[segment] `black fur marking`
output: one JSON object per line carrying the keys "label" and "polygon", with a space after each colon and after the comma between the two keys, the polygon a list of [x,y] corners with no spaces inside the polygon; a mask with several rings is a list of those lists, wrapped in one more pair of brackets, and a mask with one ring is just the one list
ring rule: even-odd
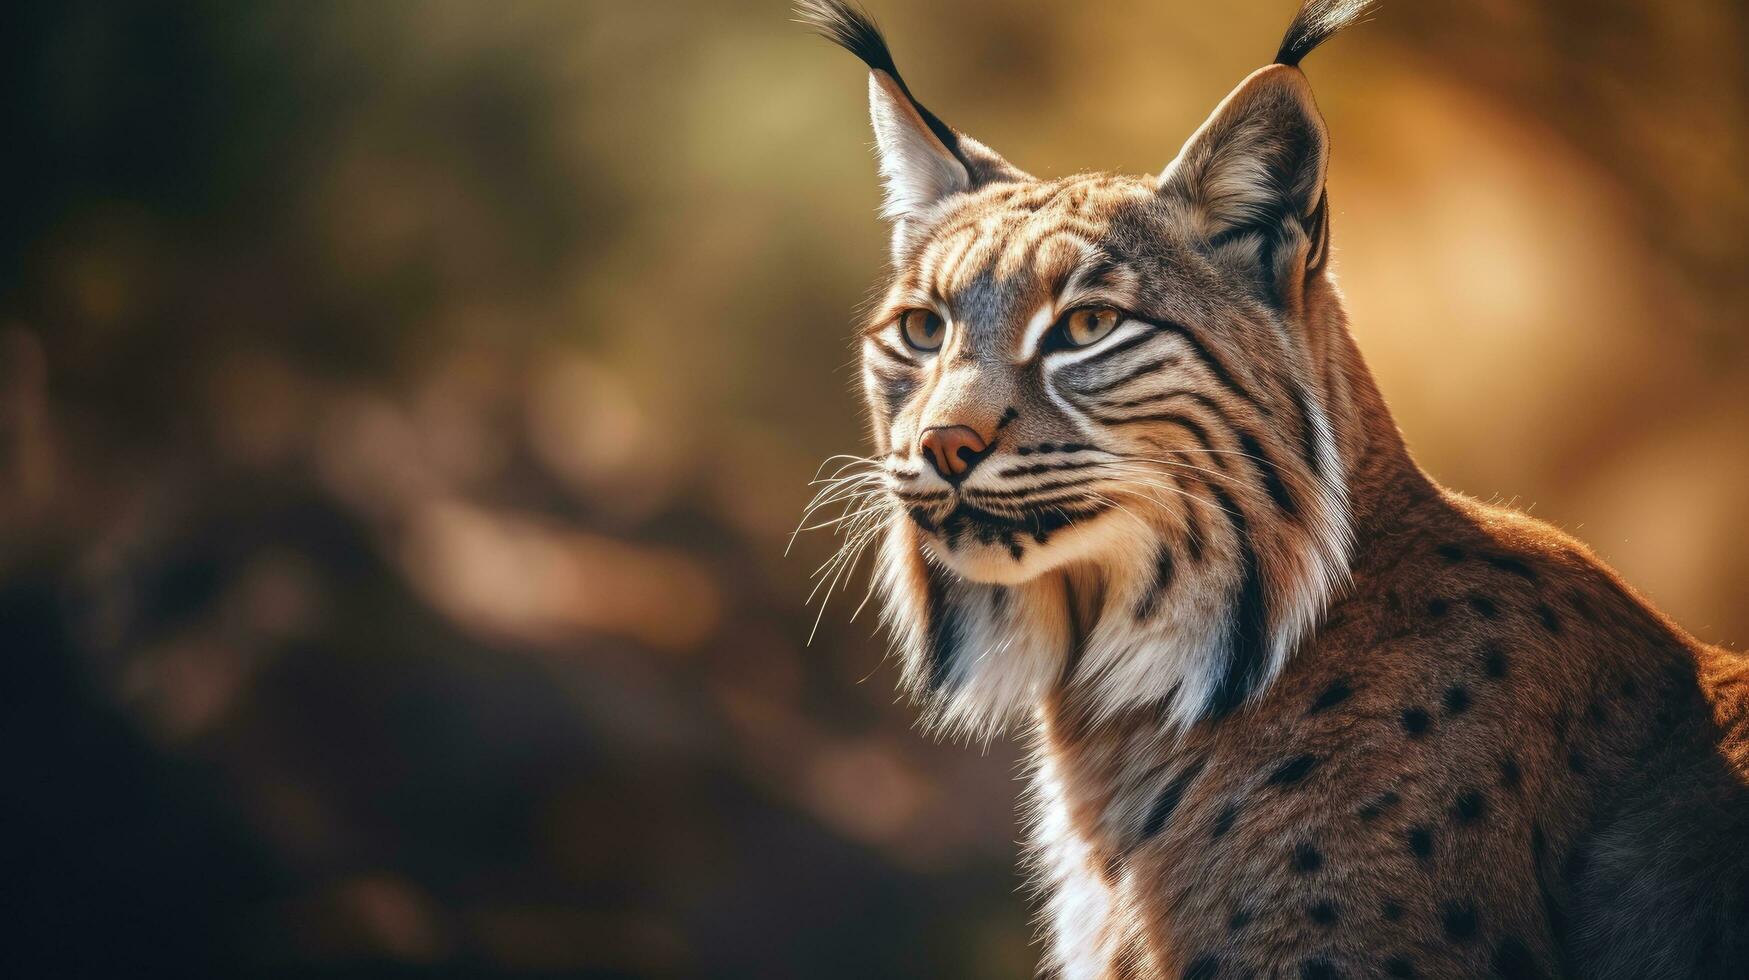
{"label": "black fur marking", "polygon": [[1320,851],[1312,844],[1308,842],[1302,842],[1296,846],[1291,861],[1291,866],[1296,872],[1308,874],[1315,872],[1323,866],[1323,857]]}
{"label": "black fur marking", "polygon": [[1212,838],[1218,838],[1226,834],[1232,827],[1236,819],[1239,808],[1239,801],[1229,801],[1218,814],[1212,830]]}
{"label": "black fur marking", "polygon": [[1594,613],[1589,602],[1582,593],[1575,592],[1570,597],[1570,602],[1575,612],[1581,619],[1588,620],[1594,619]]}
{"label": "black fur marking", "polygon": [[1352,688],[1347,682],[1345,678],[1332,683],[1321,693],[1308,710],[1307,714],[1316,714],[1329,709],[1347,700],[1354,693]]}
{"label": "black fur marking", "polygon": [[1158,339],[1161,335],[1157,333],[1144,332],[1139,333],[1120,343],[1110,346],[1079,361],[1076,367],[1084,368],[1124,354],[1138,347]]}
{"label": "black fur marking", "polygon": [[889,417],[897,415],[921,387],[917,380],[909,378],[895,378],[891,379],[881,378],[881,398]]}
{"label": "black fur marking", "polygon": [[1484,649],[1484,670],[1490,678],[1499,679],[1504,678],[1508,672],[1508,661],[1504,652],[1495,644],[1491,644]]}
{"label": "black fur marking", "polygon": [[1339,920],[1339,913],[1337,908],[1331,901],[1320,901],[1308,907],[1307,912],[1310,919],[1316,924],[1327,928],[1332,926]]}
{"label": "black fur marking", "polygon": [[1501,761],[1501,784],[1508,789],[1515,791],[1519,789],[1522,783],[1522,772],[1515,758],[1509,755]]}
{"label": "black fur marking", "polygon": [[1481,819],[1486,814],[1486,797],[1478,790],[1467,790],[1459,795],[1454,803],[1453,812],[1457,820],[1464,823],[1472,823]]}
{"label": "black fur marking", "polygon": [[1299,510],[1297,503],[1289,492],[1276,465],[1253,435],[1246,431],[1238,430],[1238,437],[1243,449],[1252,459],[1264,481],[1268,493],[1277,506],[1291,516],[1297,516]]}
{"label": "black fur marking", "polygon": [[1001,470],[997,475],[1003,478],[1038,475],[1043,473],[1087,469],[1105,465],[1102,461],[1090,460],[1023,465]]}
{"label": "black fur marking", "polygon": [[[1098,418],[1099,421],[1111,426],[1116,426],[1156,422],[1161,422],[1179,426],[1187,430],[1204,448],[1212,451],[1214,447],[1207,430],[1201,423],[1179,412],[1161,412],[1117,418]],[[1218,469],[1226,469],[1225,457],[1216,454],[1214,461]]]}
{"label": "black fur marking", "polygon": [[1419,826],[1410,829],[1407,836],[1408,847],[1415,856],[1422,859],[1431,858],[1434,845],[1431,829]]}
{"label": "black fur marking", "polygon": [[1154,578],[1135,607],[1135,618],[1141,621],[1150,620],[1157,611],[1161,602],[1173,583],[1175,572],[1174,554],[1169,544],[1162,542],[1156,551]]}
{"label": "black fur marking", "polygon": [[1455,562],[1462,561],[1465,556],[1463,550],[1455,545],[1447,544],[1438,546],[1435,550],[1441,556],[1450,561]]}
{"label": "black fur marking", "polygon": [[1430,615],[1437,617],[1445,615],[1449,608],[1449,604],[1447,600],[1443,598],[1434,598],[1429,601],[1427,605],[1427,610]]}
{"label": "black fur marking", "polygon": [[1315,48],[1362,17],[1370,7],[1372,0],[1306,0],[1285,33],[1275,57],[1276,64],[1295,66]]}
{"label": "black fur marking", "polygon": [[999,432],[1013,422],[1019,418],[1019,413],[1014,407],[1010,406],[1006,408],[996,424],[996,431]]}
{"label": "black fur marking", "polygon": [[1587,764],[1582,754],[1577,750],[1573,750],[1569,752],[1567,761],[1569,769],[1577,775],[1584,775],[1587,771]]}
{"label": "black fur marking", "polygon": [[1120,401],[1102,401],[1096,407],[1102,411],[1117,409],[1127,409],[1162,403],[1176,397],[1197,397],[1206,403],[1210,400],[1196,392],[1183,389],[1171,389],[1166,391],[1157,392]]}
{"label": "black fur marking", "polygon": [[1400,802],[1400,796],[1395,791],[1387,791],[1362,806],[1357,812],[1357,816],[1364,821],[1370,821],[1377,818]]}
{"label": "black fur marking", "polygon": [[1216,980],[1221,970],[1221,961],[1218,957],[1211,954],[1205,954],[1191,961],[1182,974],[1184,980]]}
{"label": "black fur marking", "polygon": [[1382,916],[1386,921],[1395,922],[1400,920],[1404,914],[1404,910],[1401,904],[1396,901],[1391,899],[1386,899],[1383,903],[1381,910]]}
{"label": "black fur marking", "polygon": [[1242,929],[1252,921],[1251,912],[1241,908],[1235,910],[1232,914],[1228,923],[1230,930],[1236,932]]}
{"label": "black fur marking", "polygon": [[1301,452],[1309,472],[1314,476],[1321,476],[1323,472],[1323,465],[1316,446],[1315,431],[1312,424],[1312,413],[1308,395],[1303,387],[1296,383],[1292,387],[1292,393],[1301,422],[1300,429]]}
{"label": "black fur marking", "polygon": [[1412,737],[1418,737],[1425,733],[1430,723],[1430,717],[1426,711],[1416,707],[1403,709],[1400,716],[1401,723],[1406,732]]}
{"label": "black fur marking", "polygon": [[1470,607],[1484,618],[1491,620],[1497,618],[1499,611],[1495,602],[1488,597],[1480,595],[1471,595],[1468,600]]}
{"label": "black fur marking", "polygon": [[1471,698],[1466,688],[1461,685],[1453,685],[1446,690],[1443,700],[1446,710],[1452,715],[1461,714],[1467,710],[1471,703]]}
{"label": "black fur marking", "polygon": [[1499,570],[1533,581],[1539,579],[1536,571],[1520,559],[1511,556],[1495,555],[1483,555],[1483,560],[1491,566]]}
{"label": "black fur marking", "polygon": [[1340,980],[1341,974],[1329,961],[1321,958],[1315,958],[1304,961],[1300,967],[1300,974],[1301,980]]}
{"label": "black fur marking", "polygon": [[1087,477],[1072,477],[1037,484],[1027,487],[997,490],[962,490],[962,494],[965,498],[979,502],[991,502],[1017,500],[1043,495],[1051,492],[1079,487],[1095,482],[1095,478]]}
{"label": "black fur marking", "polygon": [[1175,355],[1169,355],[1161,358],[1152,359],[1137,366],[1120,377],[1106,381],[1092,387],[1080,389],[1078,394],[1089,397],[1096,396],[1121,387],[1141,377],[1153,374],[1164,368],[1177,365],[1179,358]]}
{"label": "black fur marking", "polygon": [[961,503],[940,522],[940,529],[950,550],[956,548],[961,537],[969,534],[982,544],[1002,543],[1009,535],[1026,535],[1042,546],[1057,532],[1098,515],[1109,509],[1109,503],[1095,503],[1079,507],[1043,506],[1062,502],[1062,500],[1029,502],[1030,506],[1016,514],[997,514],[969,503]]}
{"label": "black fur marking", "polygon": [[1557,615],[1551,607],[1546,604],[1540,604],[1536,611],[1540,622],[1547,631],[1553,634],[1559,634],[1562,630],[1562,625]]}
{"label": "black fur marking", "polygon": [[1413,980],[1416,976],[1416,972],[1411,960],[1402,956],[1397,956],[1386,960],[1384,965],[1387,976],[1394,978],[1403,978],[1403,980]]}
{"label": "black fur marking", "polygon": [[1455,942],[1465,942],[1475,937],[1478,925],[1477,914],[1473,906],[1466,903],[1450,902],[1443,907],[1442,916],[1443,927],[1448,938]]}
{"label": "black fur marking", "polygon": [[[1198,514],[1198,510],[1193,502],[1187,501],[1185,505],[1186,535],[1185,543],[1187,551],[1193,563],[1200,563],[1203,557],[1204,551],[1202,526]],[[1177,478],[1173,476],[1173,483],[1177,485]]]}
{"label": "black fur marking", "polygon": [[1160,334],[1172,334],[1182,339],[1222,385],[1250,404],[1266,417],[1273,414],[1246,389],[1237,382],[1229,370],[1198,338],[1182,325],[1166,322],[1152,323]]}
{"label": "black fur marking", "polygon": [[1276,786],[1290,786],[1298,783],[1305,779],[1320,761],[1316,755],[1302,754],[1281,764],[1267,779],[1267,785]]}
{"label": "black fur marking", "polygon": [[1218,719],[1243,703],[1261,683],[1267,666],[1267,635],[1268,611],[1259,562],[1249,534],[1247,522],[1229,496],[1219,486],[1209,485],[1211,493],[1228,517],[1239,543],[1241,578],[1231,615],[1225,663],[1217,666],[1217,680],[1211,696],[1210,714]]}
{"label": "black fur marking", "polygon": [[900,74],[884,37],[865,11],[841,0],[797,0],[796,11],[801,22],[813,27],[820,36],[841,46],[861,60],[872,71],[879,71],[889,75],[933,134],[970,174],[976,170],[962,152],[958,134],[917,100]]}
{"label": "black fur marking", "polygon": [[1181,800],[1185,791],[1201,772],[1204,763],[1198,761],[1185,769],[1167,783],[1152,804],[1141,829],[1141,840],[1148,840],[1162,831]]}
{"label": "black fur marking", "polygon": [[946,600],[945,587],[937,575],[929,575],[928,580],[927,598],[929,613],[929,669],[928,686],[931,691],[938,691],[945,685],[951,673],[961,636],[960,610]]}

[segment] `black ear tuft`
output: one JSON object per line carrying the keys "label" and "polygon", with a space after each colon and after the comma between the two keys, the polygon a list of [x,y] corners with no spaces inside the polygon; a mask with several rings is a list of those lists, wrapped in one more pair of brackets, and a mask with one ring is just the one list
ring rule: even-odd
{"label": "black ear tuft", "polygon": [[1275,57],[1275,63],[1296,67],[1301,60],[1320,44],[1357,21],[1374,5],[1375,0],[1304,0],[1298,13],[1286,32]]}
{"label": "black ear tuft", "polygon": [[865,10],[840,0],[797,0],[795,9],[799,22],[812,27],[822,36],[854,54],[872,70],[883,71],[897,78],[898,73],[885,39]]}
{"label": "black ear tuft", "polygon": [[898,70],[885,39],[869,15],[859,6],[843,0],[796,0],[795,12],[799,21],[814,28],[820,35],[844,48],[859,58],[870,70],[886,73],[911,103],[935,137],[964,165],[971,167],[961,149],[958,134],[925,107],[913,96]]}

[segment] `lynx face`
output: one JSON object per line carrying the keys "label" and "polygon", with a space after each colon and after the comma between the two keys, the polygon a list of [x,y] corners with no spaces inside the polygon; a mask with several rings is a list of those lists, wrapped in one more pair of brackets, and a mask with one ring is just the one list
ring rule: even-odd
{"label": "lynx face", "polygon": [[1201,561],[1226,514],[1248,505],[1289,520],[1320,506],[1321,478],[1336,461],[1327,425],[1312,399],[1280,371],[1257,371],[1252,361],[1291,367],[1300,357],[1283,322],[1248,278],[1235,279],[1202,254],[1153,179],[1083,175],[1054,182],[1006,181],[979,189],[939,218],[902,254],[903,265],[863,341],[864,382],[889,489],[918,530],[922,547],[946,568],[971,581],[1014,585],[1080,561],[1140,548],[1174,575],[1179,561]]}
{"label": "lynx face", "polygon": [[942,716],[986,731],[1059,683],[1110,709],[1155,700],[1180,724],[1237,707],[1272,677],[1347,570],[1349,524],[1335,415],[1329,303],[1314,302],[1325,281],[1325,131],[1302,73],[1281,63],[1247,78],[1158,177],[1084,175],[1040,182],[944,124],[912,98],[875,28],[848,6],[820,3],[803,11],[870,66],[870,104],[892,233],[893,267],[883,300],[862,329],[862,375],[886,507],[878,582],[913,685]]}

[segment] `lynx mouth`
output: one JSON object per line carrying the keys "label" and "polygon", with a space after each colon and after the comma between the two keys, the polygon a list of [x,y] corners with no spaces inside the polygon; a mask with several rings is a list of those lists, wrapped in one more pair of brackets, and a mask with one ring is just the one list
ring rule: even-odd
{"label": "lynx mouth", "polygon": [[953,506],[939,517],[932,515],[925,507],[913,504],[907,508],[907,515],[921,530],[939,540],[950,554],[972,546],[1001,547],[1016,563],[1023,559],[1029,546],[1044,547],[1058,533],[1098,517],[1113,506],[1109,501],[1098,499],[1067,505],[1013,507],[999,513],[960,499],[956,496]]}

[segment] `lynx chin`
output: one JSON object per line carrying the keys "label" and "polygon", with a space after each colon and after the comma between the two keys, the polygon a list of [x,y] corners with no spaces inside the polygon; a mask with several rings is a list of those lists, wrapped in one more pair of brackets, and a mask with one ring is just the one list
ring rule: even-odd
{"label": "lynx chin", "polygon": [[910,690],[932,728],[981,739],[1009,730],[1030,744],[1029,850],[1047,934],[1042,972],[1062,977],[1749,977],[1749,670],[1742,655],[1699,643],[1638,596],[1582,544],[1535,520],[1440,488],[1413,461],[1351,335],[1331,270],[1330,141],[1300,60],[1367,10],[1366,0],[1308,0],[1294,18],[1273,62],[1243,79],[1157,175],[1033,178],[935,115],[913,96],[870,17],[841,0],[804,0],[800,17],[868,65],[869,101],[892,249],[882,293],[859,333],[873,452],[842,469],[816,503],[851,502],[835,575],[873,547],[876,590]]}

